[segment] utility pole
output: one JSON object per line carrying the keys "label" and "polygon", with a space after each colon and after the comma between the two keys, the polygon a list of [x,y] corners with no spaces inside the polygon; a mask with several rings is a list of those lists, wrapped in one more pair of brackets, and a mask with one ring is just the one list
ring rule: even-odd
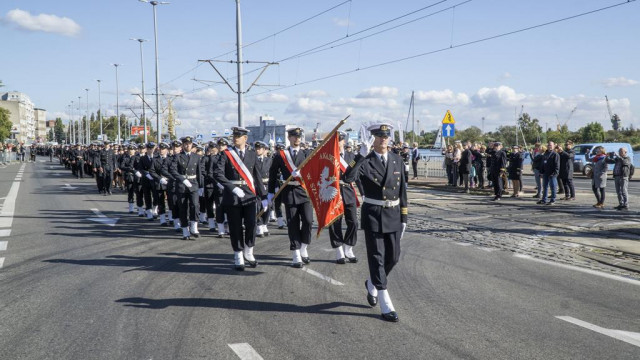
{"label": "utility pole", "polygon": [[87,95],[86,98],[86,105],[87,109],[86,114],[86,123],[87,121],[86,129],[87,143],[88,145],[91,141],[91,136],[90,128],[91,124],[89,114],[89,103],[88,98],[89,94],[89,90],[87,87],[85,90]]}
{"label": "utility pole", "polygon": [[412,91],[412,105],[413,103],[412,110],[412,131],[413,135],[412,138],[412,142],[415,142],[415,106],[414,91]]}
{"label": "utility pole", "polygon": [[[142,114],[144,134],[144,142],[146,143],[148,142],[147,127],[147,122],[145,112],[145,104],[146,106],[145,97],[144,75],[144,71],[143,50],[142,43],[148,40],[136,38],[138,39],[131,39],[139,42],[140,50],[141,63],[142,83],[142,96],[141,96],[143,104],[142,107]],[[154,14],[155,12],[155,5],[154,7]],[[157,94],[157,88],[156,90],[156,96]],[[156,67],[157,70],[157,64]],[[155,15],[154,18],[155,20]]]}
{"label": "utility pole", "polygon": [[100,128],[100,137],[103,141],[104,139],[103,124],[102,120],[101,103],[101,93],[100,86],[101,80],[96,80],[98,83],[98,96],[99,104],[98,113]]}
{"label": "utility pole", "polygon": [[[240,6],[240,0],[236,0],[236,47],[237,59],[235,62],[237,66],[237,86],[235,90],[234,88],[213,64],[213,62],[222,62],[233,63],[233,61],[199,60],[199,62],[208,62],[231,90],[233,92],[237,94],[238,100],[238,126],[243,127],[244,125],[243,112],[243,95],[249,92],[250,90],[256,83],[261,76],[270,65],[276,65],[279,63],[271,62],[265,62],[243,61],[242,58],[242,32]],[[261,63],[265,65],[251,85],[247,89],[246,91],[243,91],[243,82],[242,63]]]}
{"label": "utility pole", "polygon": [[117,143],[120,144],[121,142],[121,128],[119,112],[119,89],[118,70],[118,66],[121,66],[121,64],[111,64],[115,67],[116,79],[116,108],[117,124],[118,128],[117,135],[118,136]]}
{"label": "utility pole", "polygon": [[78,96],[78,113],[79,119],[78,134],[79,142],[83,144],[84,144],[83,125],[82,117],[81,112],[81,104],[80,99],[81,101],[81,96]]}

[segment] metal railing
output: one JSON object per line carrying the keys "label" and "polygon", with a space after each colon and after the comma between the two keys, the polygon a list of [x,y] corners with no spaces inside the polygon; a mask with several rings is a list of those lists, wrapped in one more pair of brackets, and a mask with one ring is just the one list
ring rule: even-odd
{"label": "metal railing", "polygon": [[444,156],[430,155],[426,156],[421,157],[417,167],[418,177],[423,178],[447,178],[446,171],[444,164]]}

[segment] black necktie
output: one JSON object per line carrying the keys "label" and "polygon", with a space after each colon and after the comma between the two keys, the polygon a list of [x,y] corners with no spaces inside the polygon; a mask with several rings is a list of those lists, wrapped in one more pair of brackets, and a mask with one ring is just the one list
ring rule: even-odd
{"label": "black necktie", "polygon": [[297,154],[297,150],[293,150],[293,157],[295,158]]}
{"label": "black necktie", "polygon": [[243,151],[239,151],[240,158],[243,160],[244,160],[244,152]]}
{"label": "black necktie", "polygon": [[381,156],[381,161],[384,168],[386,169],[386,161],[384,156]]}

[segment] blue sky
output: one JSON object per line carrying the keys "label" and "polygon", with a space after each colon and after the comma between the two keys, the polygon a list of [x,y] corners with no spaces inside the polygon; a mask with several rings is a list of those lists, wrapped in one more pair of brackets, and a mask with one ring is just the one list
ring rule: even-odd
{"label": "blue sky", "polygon": [[[524,111],[551,127],[556,125],[556,113],[563,123],[573,108],[578,108],[568,124],[573,130],[595,120],[610,128],[604,96],[608,95],[614,112],[620,115],[624,125],[640,126],[640,48],[636,39],[640,31],[640,1],[575,19],[468,46],[455,47],[465,43],[620,3],[625,0],[522,0],[392,1],[364,0],[340,1],[242,0],[243,43],[261,39],[335,6],[331,11],[243,50],[245,61],[277,61],[334,40],[354,42],[336,48],[288,60],[268,69],[258,83],[265,86],[254,87],[245,97],[245,125],[255,124],[262,113],[274,116],[281,123],[304,125],[309,131],[317,122],[324,131],[347,114],[352,114],[350,126],[357,128],[360,122],[378,121],[405,122],[411,90],[416,91],[416,115],[422,130],[436,130],[447,109],[451,109],[459,128],[480,124],[484,116],[486,132],[514,121],[514,111],[524,105]],[[0,77],[6,89],[27,93],[37,107],[46,108],[49,118],[68,118],[68,105],[82,95],[83,113],[86,109],[85,88],[89,88],[89,106],[91,113],[98,109],[97,79],[101,79],[102,107],[107,114],[115,113],[115,71],[111,63],[124,64],[119,68],[121,112],[133,117],[129,108],[140,114],[140,101],[130,94],[140,91],[140,58],[138,43],[128,39],[137,37],[151,40],[144,44],[146,94],[155,92],[152,6],[135,0],[83,1],[5,0],[0,3],[0,34],[3,46]],[[197,60],[211,58],[230,52],[219,60],[235,59],[235,0],[176,0],[158,8],[161,94],[182,94],[174,103],[181,123],[178,134],[220,130],[237,124],[236,97],[224,84],[203,83],[191,80],[220,80],[209,65],[198,65]],[[312,80],[448,47],[453,49],[317,81]],[[355,33],[429,5],[434,6],[369,31]],[[235,74],[235,65],[221,63],[218,68],[231,79]],[[413,23],[364,39],[359,38],[416,19]],[[245,88],[253,81],[255,73],[245,75]],[[416,18],[441,11],[423,19]]]}

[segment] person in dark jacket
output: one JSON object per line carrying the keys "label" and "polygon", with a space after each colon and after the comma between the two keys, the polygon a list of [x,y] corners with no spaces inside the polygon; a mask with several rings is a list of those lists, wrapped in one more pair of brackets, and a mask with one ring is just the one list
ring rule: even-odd
{"label": "person in dark jacket", "polygon": [[520,150],[518,145],[514,145],[512,148],[513,150],[509,157],[509,163],[507,168],[508,178],[512,183],[513,193],[511,197],[520,197],[522,178],[522,172],[523,164],[524,160],[522,152],[518,151]]}
{"label": "person in dark jacket", "polygon": [[491,161],[491,173],[493,177],[494,195],[495,195],[493,201],[497,201],[501,199],[503,191],[503,183],[501,177],[506,173],[507,157],[506,152],[502,150],[503,146],[499,141],[494,143],[493,153]]}
{"label": "person in dark jacket", "polygon": [[619,205],[614,209],[621,210],[628,210],[628,184],[630,176],[631,165],[631,161],[627,154],[627,148],[620,148],[617,157],[612,151],[606,159],[606,162],[614,164],[613,174],[617,196],[618,197]]}
{"label": "person in dark jacket", "polygon": [[[543,156],[543,162],[541,170],[543,181],[543,196],[541,200],[536,203],[543,204],[553,205],[556,199],[557,183],[557,177],[559,173],[560,165],[560,159],[558,154],[555,149],[556,149],[555,143],[553,141],[549,141],[547,145],[547,149]],[[551,195],[547,203],[548,195],[548,190],[551,186]]]}
{"label": "person in dark jacket", "polygon": [[461,153],[461,157],[459,163],[459,173],[462,177],[466,193],[470,193],[469,186],[469,177],[471,170],[473,160],[472,159],[472,153],[470,147],[470,142],[465,142],[463,146],[463,150]]}
{"label": "person in dark jacket", "polygon": [[536,194],[532,197],[540,199],[542,191],[542,175],[541,171],[543,166],[544,154],[546,151],[546,146],[542,145],[540,146],[536,145],[536,149],[533,150],[535,151],[530,153],[532,160],[532,169],[534,174],[536,185]]}
{"label": "person in dark jacket", "polygon": [[478,188],[480,189],[484,188],[484,172],[485,168],[486,156],[485,149],[481,146],[476,145],[471,148],[472,153],[473,157],[473,164],[472,164],[475,169],[476,174],[478,181],[477,180]]}
{"label": "person in dark jacket", "polygon": [[558,146],[558,151],[560,158],[560,164],[559,177],[561,180],[564,188],[564,192],[565,196],[562,200],[575,200],[575,188],[573,182],[573,164],[575,156],[575,153],[572,148],[573,146],[573,142],[568,140],[565,144],[564,150],[561,146]]}

